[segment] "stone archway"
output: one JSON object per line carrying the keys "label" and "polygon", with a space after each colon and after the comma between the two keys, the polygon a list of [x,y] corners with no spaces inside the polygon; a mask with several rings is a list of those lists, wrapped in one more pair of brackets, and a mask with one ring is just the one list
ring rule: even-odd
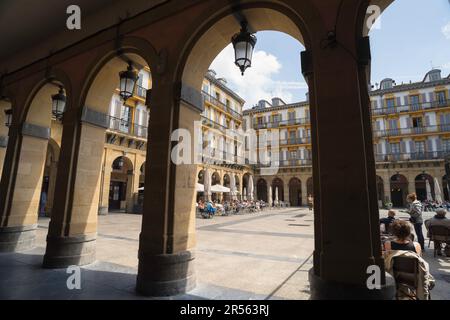
{"label": "stone archway", "polygon": [[392,203],[394,207],[405,207],[406,205],[406,198],[408,194],[408,182],[407,178],[403,175],[399,174],[395,174],[397,175],[392,176],[390,180],[391,192],[391,197]]}
{"label": "stone archway", "polygon": [[[419,201],[434,200],[435,200],[435,188],[434,181],[433,177],[428,174],[424,173],[422,173],[415,178],[415,185],[417,198]],[[427,198],[431,197],[431,199]]]}
{"label": "stone archway", "polygon": [[261,200],[267,203],[269,202],[268,195],[268,185],[266,180],[261,178],[261,179],[258,180],[257,185],[257,200]]}
{"label": "stone archway", "polygon": [[109,195],[109,212],[120,211],[127,211],[127,204],[132,196],[132,187],[134,170],[132,162],[130,159],[124,156],[122,156],[115,159],[112,164],[112,169],[110,182]]}
{"label": "stone archway", "polygon": [[294,207],[300,207],[303,205],[302,202],[302,188],[301,181],[297,178],[292,178],[289,183],[289,197],[290,205]]}
{"label": "stone archway", "polygon": [[285,201],[284,194],[285,196],[284,187],[284,183],[282,179],[280,178],[274,178],[272,182],[272,195],[275,203],[277,197],[280,202],[284,202]]}

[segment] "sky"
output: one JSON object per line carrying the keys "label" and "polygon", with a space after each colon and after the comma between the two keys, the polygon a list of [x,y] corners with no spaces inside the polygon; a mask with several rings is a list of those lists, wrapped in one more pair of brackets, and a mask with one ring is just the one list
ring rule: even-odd
{"label": "sky", "polygon": [[[372,84],[380,83],[384,78],[394,78],[397,83],[422,81],[425,75],[432,67],[441,69],[444,76],[448,76],[450,72],[450,0],[397,0],[384,11],[379,21],[379,27],[371,30],[370,35],[372,58]],[[210,67],[217,72],[217,77],[223,77],[228,81],[228,86],[239,94],[247,102],[245,108],[252,108],[261,98],[270,101],[272,97],[278,97],[289,103],[302,101],[306,100],[307,86],[301,72],[300,52],[305,49],[297,40],[284,33],[269,31],[256,33],[258,40],[255,50],[252,66],[242,77],[238,69],[234,64],[234,52],[231,44],[222,51]]]}

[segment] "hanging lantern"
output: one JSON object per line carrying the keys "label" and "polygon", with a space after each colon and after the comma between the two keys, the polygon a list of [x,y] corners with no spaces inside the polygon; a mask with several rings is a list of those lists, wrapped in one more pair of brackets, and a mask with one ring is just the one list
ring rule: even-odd
{"label": "hanging lantern", "polygon": [[120,75],[120,95],[124,102],[126,101],[134,95],[135,90],[137,82],[139,78],[138,74],[133,69],[132,64],[130,61],[127,70],[125,71],[120,72],[119,77]]}
{"label": "hanging lantern", "polygon": [[67,101],[65,94],[64,89],[61,85],[58,93],[54,95],[52,95],[52,113],[57,119],[61,119],[65,111],[66,105],[66,99]]}
{"label": "hanging lantern", "polygon": [[252,34],[248,31],[248,24],[246,20],[241,23],[241,29],[240,33],[234,35],[232,39],[233,44],[235,52],[235,63],[241,71],[242,75],[244,75],[246,69],[251,67],[252,61],[253,51],[256,44],[257,40],[256,36]]}
{"label": "hanging lantern", "polygon": [[5,114],[5,125],[6,127],[10,127],[12,123],[12,109],[6,109],[8,110],[4,110]]}

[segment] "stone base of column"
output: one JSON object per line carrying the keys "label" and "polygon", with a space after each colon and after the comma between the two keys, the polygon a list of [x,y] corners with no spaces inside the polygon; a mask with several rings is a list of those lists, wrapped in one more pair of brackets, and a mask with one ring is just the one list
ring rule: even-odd
{"label": "stone base of column", "polygon": [[81,266],[93,263],[96,259],[96,235],[81,235],[83,236],[65,237],[55,237],[47,236],[47,244],[46,253],[44,257],[43,267],[46,268],[53,269],[66,268],[70,266]]}
{"label": "stone base of column", "polygon": [[109,208],[105,207],[99,207],[98,211],[98,215],[108,215],[109,211]]}
{"label": "stone base of column", "polygon": [[361,287],[325,281],[319,277],[315,275],[313,268],[309,273],[309,277],[311,292],[311,300],[395,300],[396,292],[396,286],[395,281],[392,276],[386,273],[386,285],[379,290],[370,290],[366,287]]}
{"label": "stone base of column", "polygon": [[196,285],[196,280],[194,264],[195,256],[193,252],[189,251],[185,251],[177,254],[161,255],[150,255],[140,254],[139,261],[139,265],[136,291],[141,295],[153,297],[161,297],[174,296],[186,293],[194,289]]}
{"label": "stone base of column", "polygon": [[35,242],[37,225],[30,225],[32,226],[9,227],[0,227],[0,253],[8,253],[24,251],[30,250],[35,247]]}

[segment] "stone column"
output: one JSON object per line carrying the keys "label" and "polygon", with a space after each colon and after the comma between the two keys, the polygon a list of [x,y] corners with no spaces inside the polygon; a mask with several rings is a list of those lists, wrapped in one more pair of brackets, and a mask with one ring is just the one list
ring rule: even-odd
{"label": "stone column", "polygon": [[135,196],[138,192],[139,186],[139,178],[140,174],[139,170],[134,170],[133,172],[129,172],[128,176],[127,187],[127,213],[132,213],[134,212]]}
{"label": "stone column", "polygon": [[[308,82],[310,95],[314,170],[316,241],[314,257],[314,268],[310,274],[312,299],[392,299],[395,294],[395,286],[391,278],[386,278],[382,256],[378,221],[379,217],[377,201],[375,163],[373,151],[368,90],[367,67],[369,63],[369,44],[362,39],[355,40],[354,25],[346,22],[346,16],[356,15],[356,6],[348,5],[344,10],[338,24],[340,45],[331,40],[328,46],[317,44],[313,49],[314,55],[310,52],[304,52],[302,56],[302,68]],[[381,272],[379,280],[382,285],[381,290],[369,290],[367,286],[368,275],[367,271],[369,266],[376,266]]]}
{"label": "stone column", "polygon": [[[189,130],[194,138],[193,131],[194,121],[199,121],[203,106],[201,94],[197,90],[186,87],[181,89],[181,102],[174,105],[174,97],[180,97],[180,93],[175,93],[171,78],[155,80],[151,98],[152,114],[150,118],[149,133],[152,143],[148,144],[146,168],[146,184],[142,228],[139,247],[139,262],[137,284],[137,291],[143,295],[154,296],[169,296],[187,292],[195,287],[194,256],[193,249],[196,245],[195,226],[196,174],[198,165],[175,165],[171,160],[171,135],[174,129],[181,128]],[[191,142],[192,149],[196,143],[195,137]]]}
{"label": "stone column", "polygon": [[307,183],[308,177],[304,177],[301,179],[301,183],[302,201],[302,206],[307,206],[308,202],[307,185]]}
{"label": "stone column", "polygon": [[38,214],[41,192],[43,173],[45,164],[48,141],[50,134],[50,129],[31,124],[25,123],[21,125],[12,124],[10,131],[8,146],[0,188],[0,252],[14,252],[26,250],[33,248],[35,239],[35,231],[37,227]]}
{"label": "stone column", "polygon": [[99,202],[98,215],[107,215],[109,211],[109,198],[111,178],[112,168],[112,163],[110,163],[109,158],[108,150],[106,147],[104,150],[104,159],[102,167],[102,173],[100,192]]}
{"label": "stone column", "polygon": [[51,268],[62,268],[72,265],[86,265],[95,261],[95,246],[97,234],[97,225],[101,172],[105,139],[105,130],[108,125],[105,117],[98,112],[85,107],[81,112],[73,109],[66,112],[64,116],[62,142],[55,196],[52,218],[50,222],[46,252],[44,258],[44,267]]}
{"label": "stone column", "polygon": [[289,181],[285,182],[287,181],[284,180],[288,178],[283,178],[284,187],[283,185],[284,192],[283,190],[284,196],[284,202],[290,204],[290,194]]}

